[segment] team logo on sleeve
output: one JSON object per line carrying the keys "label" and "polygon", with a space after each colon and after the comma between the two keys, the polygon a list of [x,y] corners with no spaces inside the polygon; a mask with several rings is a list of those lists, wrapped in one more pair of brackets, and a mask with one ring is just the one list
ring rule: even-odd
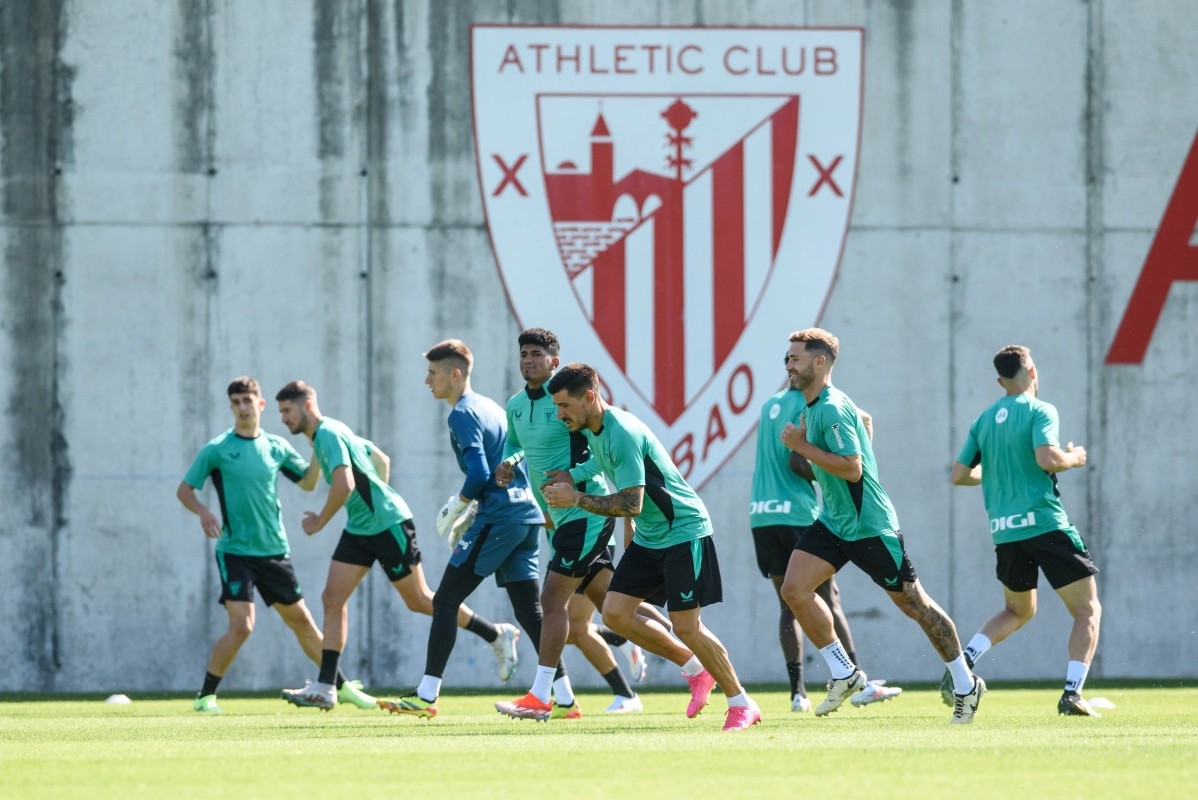
{"label": "team logo on sleeve", "polygon": [[562,338],[565,359],[589,362],[599,370],[609,400],[641,417],[661,439],[688,480],[700,487],[749,435],[757,421],[755,412],[786,380],[777,358],[790,331],[818,322],[834,280],[848,226],[857,169],[861,104],[863,32],[859,29],[753,28],[603,28],[479,25],[472,29],[472,90],[478,175],[491,241],[510,302],[521,325],[549,327]]}

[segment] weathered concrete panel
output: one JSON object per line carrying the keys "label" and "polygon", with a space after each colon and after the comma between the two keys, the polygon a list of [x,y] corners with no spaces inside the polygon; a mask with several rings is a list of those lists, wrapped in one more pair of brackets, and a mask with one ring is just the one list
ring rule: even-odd
{"label": "weathered concrete panel", "polygon": [[989,228],[1034,228],[1081,227],[1085,218],[1085,139],[1087,47],[1087,4],[1064,2],[1047,5],[1031,0],[1015,0],[998,4],[960,4],[960,39],[954,42],[958,64],[959,110],[955,108],[954,159],[960,164],[958,190],[954,195],[954,221],[958,226]]}

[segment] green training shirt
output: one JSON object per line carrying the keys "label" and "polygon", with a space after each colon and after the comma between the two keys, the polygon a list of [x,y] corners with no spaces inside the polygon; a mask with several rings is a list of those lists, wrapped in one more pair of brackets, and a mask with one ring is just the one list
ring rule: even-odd
{"label": "green training shirt", "polygon": [[813,468],[822,492],[823,508],[818,519],[834,534],[847,542],[899,531],[897,514],[879,481],[877,466],[869,438],[856,406],[846,394],[830,385],[803,409],[802,415],[806,420],[808,441],[826,451],[841,456],[861,455],[863,473],[861,479],[851,482],[831,475],[813,463]]}
{"label": "green training shirt", "polygon": [[[573,519],[589,515],[580,508],[555,509],[548,508],[540,489],[549,472],[555,470],[568,470],[590,459],[589,442],[582,433],[572,433],[557,417],[557,408],[543,386],[533,389],[528,387],[509,398],[506,407],[508,431],[504,455],[507,457],[522,452],[527,463],[530,481],[536,499],[542,510],[547,511],[556,526]],[[580,482],[575,488],[588,494],[605,495],[609,493],[606,481],[598,474]]]}
{"label": "green training shirt", "polygon": [[974,421],[957,460],[967,467],[982,465],[982,487],[993,543],[998,544],[1024,540],[1046,532],[1061,530],[1075,538],[1076,534],[1059,499],[1056,475],[1045,472],[1036,462],[1035,449],[1044,445],[1059,446],[1059,419],[1055,406],[1024,393],[1000,398]]}
{"label": "green training shirt", "polygon": [[286,439],[263,431],[253,438],[242,437],[230,429],[206,444],[199,452],[184,478],[184,482],[196,489],[201,489],[206,479],[211,478],[218,497],[222,521],[222,531],[214,546],[217,552],[248,556],[276,556],[289,554],[289,545],[282,519],[277,490],[277,477],[280,472],[294,482],[300,482],[309,464]]}
{"label": "green training shirt", "polygon": [[635,542],[645,547],[660,549],[712,535],[712,526],[703,502],[683,478],[660,442],[637,417],[620,409],[609,407],[604,413],[600,432],[583,431],[590,444],[591,461],[570,470],[573,481],[600,471],[608,478],[615,492],[635,486],[644,486],[644,499],[641,512],[635,519]]}
{"label": "green training shirt", "polygon": [[323,416],[313,436],[314,455],[327,482],[331,484],[333,471],[340,466],[345,466],[351,470],[355,485],[345,505],[348,517],[345,532],[357,535],[375,535],[411,519],[412,515],[403,498],[391,487],[382,481],[370,458],[372,443],[354,434],[344,423]]}
{"label": "green training shirt", "polygon": [[787,423],[798,424],[801,412],[807,402],[799,390],[787,388],[772,396],[762,407],[757,431],[756,458],[751,488],[750,505],[750,526],[754,528],[773,525],[810,526],[818,517],[818,504],[814,486],[791,470],[789,463],[791,452],[781,441],[781,434]]}

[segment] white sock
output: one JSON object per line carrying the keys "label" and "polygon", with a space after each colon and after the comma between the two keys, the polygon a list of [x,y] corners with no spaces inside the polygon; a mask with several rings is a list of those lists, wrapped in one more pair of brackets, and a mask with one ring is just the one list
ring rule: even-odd
{"label": "white sock", "polygon": [[981,656],[985,654],[993,645],[990,639],[980,632],[973,636],[969,643],[964,650],[965,655],[969,657],[970,661],[976,665]]}
{"label": "white sock", "polygon": [[1067,670],[1067,677],[1065,685],[1065,691],[1070,692],[1075,692],[1080,695],[1088,674],[1089,665],[1081,661],[1069,660]]}
{"label": "white sock", "polygon": [[819,650],[827,663],[833,679],[843,679],[851,676],[856,669],[856,666],[838,640]]}
{"label": "white sock", "polygon": [[530,692],[532,694],[543,703],[548,703],[550,698],[550,693],[554,675],[556,671],[556,667],[549,667],[538,665],[536,674]]}
{"label": "white sock", "polygon": [[[575,699],[569,679],[567,675],[563,675],[563,677],[553,682],[553,691],[557,704],[561,706],[571,706],[575,703]],[[543,667],[538,669],[544,669]]]}
{"label": "white sock", "polygon": [[965,695],[970,693],[974,687],[974,678],[965,660],[963,652],[953,661],[944,663],[952,676],[954,687],[954,693],[958,695]]}
{"label": "white sock", "polygon": [[736,695],[727,697],[727,703],[728,707],[747,707],[750,703],[747,693],[743,692]]}
{"label": "white sock", "polygon": [[681,668],[684,675],[691,677],[698,675],[705,669],[696,656],[693,655]]}
{"label": "white sock", "polygon": [[417,688],[416,694],[420,697],[428,701],[434,701],[439,697],[439,693],[442,685],[442,679],[434,676],[424,675],[421,682]]}

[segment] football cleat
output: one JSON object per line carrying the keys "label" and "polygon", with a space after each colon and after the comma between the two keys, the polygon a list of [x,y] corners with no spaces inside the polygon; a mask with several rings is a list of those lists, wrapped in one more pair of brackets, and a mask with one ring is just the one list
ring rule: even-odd
{"label": "football cleat", "polygon": [[647,660],[645,654],[640,646],[627,640],[622,644],[617,647],[625,656],[629,664],[630,676],[633,682],[644,682],[647,677]]}
{"label": "football cleat", "polygon": [[797,713],[809,712],[812,708],[812,702],[804,695],[796,693],[792,696],[791,711]]}
{"label": "football cleat", "polygon": [[1093,709],[1089,703],[1085,700],[1076,692],[1065,691],[1062,695],[1058,703],[1058,711],[1059,715],[1074,716],[1101,717],[1101,715]]}
{"label": "football cleat", "polygon": [[758,707],[751,699],[748,706],[729,706],[726,712],[726,720],[722,730],[726,732],[745,730],[760,722],[762,717]]}
{"label": "football cleat", "polygon": [[393,700],[378,699],[376,703],[379,708],[386,710],[390,713],[397,714],[415,716],[425,719],[434,718],[438,713],[436,702],[423,699],[418,694],[412,693]]}
{"label": "football cleat", "polygon": [[946,668],[939,685],[939,692],[942,702],[947,706],[954,707],[954,684],[951,672]]}
{"label": "football cleat", "polygon": [[313,707],[328,711],[335,707],[338,701],[336,688],[331,684],[308,681],[303,689],[284,689],[281,694],[283,699],[297,706],[304,707]]}
{"label": "football cleat", "polygon": [[222,709],[218,706],[215,693],[203,696],[197,695],[194,702],[194,711],[199,712],[213,714],[217,714],[222,713]]}
{"label": "football cleat", "polygon": [[691,698],[687,708],[686,714],[688,718],[693,718],[699,714],[707,704],[712,690],[715,685],[715,680],[708,671],[705,669],[697,675],[691,676],[684,675],[690,688]]}
{"label": "football cleat", "polygon": [[511,679],[519,662],[517,647],[520,636],[520,631],[516,626],[509,623],[499,623],[495,626],[499,635],[491,645],[497,660],[500,680],[506,682]]}
{"label": "football cleat", "polygon": [[980,676],[974,675],[974,685],[971,691],[965,695],[955,695],[954,712],[951,720],[951,724],[971,724],[982,697],[986,691],[986,685]]}
{"label": "football cleat", "polygon": [[606,708],[604,713],[637,713],[643,711],[643,704],[640,696],[627,697],[616,695],[610,705]]}
{"label": "football cleat", "polygon": [[867,682],[866,687],[851,696],[850,701],[855,707],[863,707],[870,704],[890,700],[902,693],[902,688],[886,686],[884,680],[872,680]]}
{"label": "football cleat", "polygon": [[514,701],[503,701],[495,703],[495,707],[498,712],[514,719],[532,719],[538,721],[548,721],[554,709],[554,704],[541,701],[530,692]]}
{"label": "football cleat", "polygon": [[582,715],[579,702],[576,698],[574,703],[568,706],[564,706],[554,703],[550,715],[550,719],[581,719]]}
{"label": "football cleat", "polygon": [[848,677],[841,679],[833,679],[828,682],[827,687],[828,693],[826,697],[815,710],[815,716],[825,716],[835,711],[854,693],[866,688],[868,682],[865,674],[858,668]]}
{"label": "football cleat", "polygon": [[358,680],[349,680],[344,682],[342,686],[337,692],[338,702],[352,705],[362,709],[372,709],[378,706],[375,698],[365,693],[362,689],[362,682]]}

